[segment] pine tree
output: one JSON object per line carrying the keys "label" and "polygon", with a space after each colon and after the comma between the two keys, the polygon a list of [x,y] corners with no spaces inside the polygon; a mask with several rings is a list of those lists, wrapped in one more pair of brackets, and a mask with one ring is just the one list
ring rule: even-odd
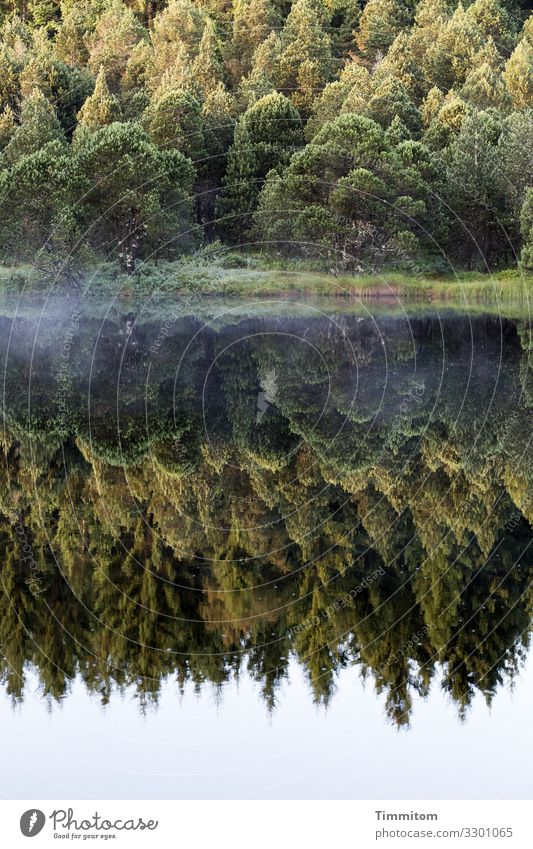
{"label": "pine tree", "polygon": [[291,98],[292,102],[305,118],[309,115],[315,98],[331,78],[333,67],[330,38],[326,31],[329,19],[326,6],[319,0],[296,0],[292,7],[280,36],[281,48],[275,79],[276,86]]}
{"label": "pine tree", "polygon": [[45,36],[43,30],[35,32],[33,49],[20,74],[20,89],[23,97],[29,96],[35,89],[39,89],[50,102],[54,104],[60,121],[65,132],[70,136],[75,125],[76,115],[87,96],[91,93],[94,82],[90,73],[84,69],[72,68],[56,57],[51,43]]}
{"label": "pine tree", "polygon": [[460,91],[461,97],[479,109],[495,108],[506,112],[511,107],[511,101],[505,85],[502,73],[502,65],[500,57],[491,36],[473,60],[473,66],[468,72],[463,86]]}
{"label": "pine tree", "polygon": [[89,57],[89,52],[86,42],[86,37],[90,27],[90,19],[85,8],[75,5],[62,18],[55,40],[54,48],[57,57],[72,66],[77,65],[85,65]]}
{"label": "pine tree", "polygon": [[103,65],[99,70],[94,91],[92,95],[88,97],[78,115],[78,134],[80,126],[85,130],[93,131],[114,122],[120,119],[120,107],[117,98],[109,92],[109,88],[107,84],[105,71]]}
{"label": "pine tree", "polygon": [[0,114],[0,152],[3,151],[11,139],[16,129],[15,117],[13,112],[9,105],[7,105]]}
{"label": "pine tree", "polygon": [[443,92],[437,87],[433,86],[428,93],[421,106],[421,115],[424,126],[428,126],[437,116],[444,104],[445,96]]}
{"label": "pine tree", "polygon": [[281,47],[279,36],[273,31],[263,43],[254,51],[252,62],[252,69],[248,75],[244,77],[239,88],[238,98],[245,110],[264,96],[275,91],[274,81],[276,77]]}
{"label": "pine tree", "polygon": [[372,78],[367,68],[353,61],[347,63],[341,72],[338,79],[328,84],[314,102],[312,113],[306,126],[306,136],[309,140],[326,122],[334,120],[341,112],[363,112],[368,102],[372,86]]}
{"label": "pine tree", "polygon": [[154,92],[166,74],[171,74],[178,59],[185,65],[193,61],[198,51],[204,30],[206,15],[190,0],[171,0],[167,7],[155,18],[151,34],[152,52],[152,65],[149,75],[150,86]]}
{"label": "pine tree", "polygon": [[463,122],[472,109],[463,99],[452,91],[445,96],[441,106],[436,115],[432,117],[422,139],[425,144],[434,149],[441,150],[449,146],[459,133]]}
{"label": "pine tree", "polygon": [[396,115],[409,130],[413,136],[417,136],[421,129],[421,117],[419,111],[411,99],[402,83],[396,77],[391,77],[376,88],[365,109],[366,114],[386,129],[392,122]]}
{"label": "pine tree", "polygon": [[419,143],[405,139],[406,128],[395,120],[388,138],[376,121],[360,115],[346,114],[324,125],[308,145],[293,156],[289,165],[281,174],[270,173],[261,194],[256,219],[262,238],[279,243],[280,250],[286,244],[291,252],[322,256],[338,267],[353,268],[361,261],[383,262],[389,253],[396,261],[408,252],[418,249],[416,224],[410,229],[406,216],[435,229],[438,216],[429,184],[437,194],[440,189],[437,165],[429,150]]}
{"label": "pine tree", "polygon": [[505,249],[505,238],[498,219],[501,214],[501,196],[499,182],[498,140],[502,129],[502,121],[493,110],[472,113],[463,120],[460,131],[450,146],[448,154],[447,181],[450,205],[458,217],[456,228],[457,249],[461,258],[485,269],[494,265],[501,257]]}
{"label": "pine tree", "polygon": [[38,89],[23,101],[21,109],[21,121],[4,151],[4,157],[6,162],[13,164],[25,156],[35,153],[50,142],[54,141],[65,144],[65,137],[53,106]]}
{"label": "pine tree", "polygon": [[413,34],[402,31],[395,39],[384,58],[379,63],[374,74],[374,78],[377,83],[388,78],[393,77],[401,83],[410,97],[417,103],[423,99],[429,90],[429,85],[422,70],[413,50]]}
{"label": "pine tree", "polygon": [[147,41],[143,40],[135,45],[130,56],[121,80],[120,93],[120,103],[125,120],[137,120],[150,103],[149,87],[148,83],[149,71],[153,56],[151,47]]}
{"label": "pine tree", "polygon": [[57,30],[61,15],[61,4],[60,0],[32,0],[31,5],[31,15],[34,25],[44,28],[50,36]]}
{"label": "pine tree", "polygon": [[332,52],[334,56],[344,58],[350,56],[353,50],[354,42],[354,31],[358,28],[361,11],[358,0],[334,0],[328,3],[331,13],[330,32]]}
{"label": "pine tree", "polygon": [[2,27],[1,38],[3,45],[6,49],[10,58],[14,61],[23,64],[32,45],[33,40],[31,30],[22,18],[16,14],[7,18]]}
{"label": "pine tree", "polygon": [[232,76],[237,83],[251,72],[254,53],[265,41],[271,32],[281,27],[281,17],[277,8],[271,0],[243,0],[235,6],[233,22],[233,35],[231,49],[231,60]]}
{"label": "pine tree", "polygon": [[282,94],[274,93],[264,97],[246,111],[237,123],[233,144],[228,153],[228,164],[223,192],[217,204],[217,216],[220,228],[233,242],[245,238],[252,224],[252,217],[262,184],[268,172],[281,167],[288,162],[292,152],[303,143],[303,130],[299,114],[289,100]]}
{"label": "pine tree", "polygon": [[[533,106],[533,38],[529,38],[525,33],[513,52],[505,66],[504,79],[515,109],[525,109]],[[529,20],[533,20],[533,15]]]}
{"label": "pine tree", "polygon": [[[41,263],[38,253],[46,248],[42,263],[56,272],[66,258],[72,264],[72,249],[78,242],[80,235],[75,212],[76,202],[83,192],[83,183],[66,146],[62,141],[48,141],[44,132],[39,139],[39,146],[31,152],[26,152],[34,145],[20,145],[18,156],[9,158],[15,163],[0,174],[0,236],[3,244],[10,243],[12,247],[11,254],[20,261],[30,261],[38,267]],[[35,135],[33,141],[38,141]]]}
{"label": "pine tree", "polygon": [[529,187],[527,190],[521,212],[520,221],[523,244],[521,256],[521,264],[525,271],[533,271],[533,188]]}
{"label": "pine tree", "polygon": [[190,190],[194,179],[194,170],[189,160],[176,150],[160,151],[139,125],[116,122],[83,136],[76,150],[76,164],[86,181],[86,191],[84,195],[83,220],[86,234],[91,246],[102,255],[116,256],[123,270],[129,272],[134,270],[137,258],[145,251],[173,256],[192,243]]}
{"label": "pine tree", "polygon": [[216,90],[210,93],[204,102],[202,109],[204,126],[205,152],[205,158],[198,170],[199,174],[197,198],[198,218],[202,223],[207,237],[211,238],[214,232],[216,201],[221,188],[227,162],[227,152],[232,144],[237,108],[235,100],[220,82]]}
{"label": "pine tree", "polygon": [[497,0],[476,0],[467,8],[466,15],[473,20],[483,36],[483,40],[490,38],[502,56],[506,56],[514,48],[516,36],[515,28],[510,16],[504,6]]}
{"label": "pine tree", "polygon": [[0,107],[3,108],[7,106],[14,108],[17,106],[19,95],[19,82],[16,65],[10,57],[4,45],[0,44]]}
{"label": "pine tree", "polygon": [[515,222],[519,219],[527,188],[531,183],[531,179],[533,172],[533,147],[530,142],[533,135],[533,109],[525,109],[509,115],[504,122],[498,145],[498,158],[502,191],[508,200],[509,215]]}
{"label": "pine tree", "polygon": [[142,123],[155,144],[162,149],[174,149],[179,151],[193,162],[197,163],[205,158],[205,147],[202,111],[199,103],[189,92],[178,89],[171,88],[158,91],[145,111],[142,117]]}
{"label": "pine tree", "polygon": [[402,0],[369,0],[366,4],[360,17],[358,29],[356,33],[356,42],[359,49],[366,58],[373,61],[382,57],[388,49],[402,29],[408,26],[411,16],[408,8]]}
{"label": "pine tree", "polygon": [[466,12],[460,2],[452,16],[438,32],[434,41],[429,45],[424,58],[424,67],[429,82],[444,91],[449,91],[454,85],[463,84],[467,73],[472,63],[473,57],[483,44],[483,36],[475,19]]}
{"label": "pine tree", "polygon": [[192,76],[195,84],[203,98],[213,92],[224,79],[224,70],[221,55],[220,43],[213,22],[208,17],[205,24],[197,55],[192,66]]}
{"label": "pine tree", "polygon": [[146,32],[135,16],[133,12],[125,7],[121,0],[111,0],[98,20],[94,31],[87,40],[89,50],[88,65],[95,76],[99,72],[100,66],[104,68],[108,84],[113,93],[118,93],[121,79],[124,73],[130,56],[136,44],[146,37]]}

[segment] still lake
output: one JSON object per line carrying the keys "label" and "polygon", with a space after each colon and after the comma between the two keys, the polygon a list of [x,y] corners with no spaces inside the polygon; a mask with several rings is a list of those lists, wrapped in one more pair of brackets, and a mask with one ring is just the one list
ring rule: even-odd
{"label": "still lake", "polygon": [[0,612],[1,740],[0,794],[12,798],[531,798],[533,664],[528,657],[533,606],[532,331],[528,318],[343,301],[292,302],[85,300],[76,298],[6,298],[0,303],[3,458],[0,487]]}

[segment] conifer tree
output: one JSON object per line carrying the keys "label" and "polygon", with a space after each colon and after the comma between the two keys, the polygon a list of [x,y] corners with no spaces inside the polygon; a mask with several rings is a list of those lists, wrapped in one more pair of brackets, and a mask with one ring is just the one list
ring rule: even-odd
{"label": "conifer tree", "polygon": [[87,45],[87,35],[91,27],[91,20],[86,8],[82,8],[78,5],[74,5],[63,16],[55,38],[54,49],[57,57],[72,66],[77,65],[86,65],[89,57],[89,51]]}
{"label": "conifer tree", "polygon": [[408,25],[410,20],[410,13],[408,8],[402,0],[370,0],[366,3],[360,18],[356,38],[358,48],[365,57],[373,61],[383,56],[402,29]]}
{"label": "conifer tree", "polygon": [[299,114],[289,100],[282,94],[274,93],[264,97],[247,110],[237,123],[233,144],[228,153],[228,163],[223,192],[217,205],[217,217],[219,221],[219,229],[233,241],[238,241],[248,233],[252,224],[252,217],[263,181],[270,170],[281,168],[288,162],[291,155],[303,142],[303,130]]}
{"label": "conifer tree", "polygon": [[51,35],[56,32],[61,16],[61,4],[60,0],[32,0],[31,5],[31,13],[32,21],[36,26],[44,28],[47,33]]}
{"label": "conifer tree", "polygon": [[[424,143],[435,149],[443,149],[449,146],[460,131],[463,122],[466,116],[472,111],[466,101],[452,91],[444,97],[442,105],[435,116],[431,118],[428,126],[423,136]],[[437,97],[432,107],[437,108]]]}
{"label": "conifer tree", "polygon": [[378,64],[373,77],[377,85],[380,81],[390,78],[395,78],[400,82],[409,96],[418,104],[428,92],[429,86],[414,50],[412,34],[402,30],[392,43],[385,56]]}
{"label": "conifer tree", "polygon": [[328,84],[314,102],[312,113],[306,126],[306,135],[309,140],[326,122],[334,120],[342,112],[357,112],[362,113],[366,107],[372,88],[372,78],[367,68],[354,61],[346,63],[340,74],[338,79]]}
{"label": "conifer tree", "polygon": [[74,127],[76,115],[87,96],[91,93],[94,82],[90,73],[81,68],[71,68],[56,57],[51,44],[42,30],[40,30],[35,33],[33,49],[20,74],[20,89],[23,97],[29,96],[36,88],[40,90],[50,102],[54,104],[60,121],[65,131],[70,135]]}
{"label": "conifer tree", "polygon": [[521,258],[521,264],[524,269],[528,271],[533,271],[533,187],[527,189],[521,212],[520,221],[523,243]]}
{"label": "conifer tree", "polygon": [[155,18],[151,34],[152,54],[152,66],[149,74],[151,89],[155,90],[161,82],[164,74],[171,73],[178,59],[183,65],[192,62],[198,51],[204,30],[206,17],[204,12],[190,0],[171,0],[167,7]]}
{"label": "conifer tree", "polygon": [[281,17],[277,8],[271,0],[241,0],[235,7],[233,22],[233,35],[231,49],[231,56],[232,76],[237,81],[251,72],[254,53],[265,41],[271,32],[281,27]]}
{"label": "conifer tree", "polygon": [[36,89],[23,101],[21,109],[21,121],[4,151],[4,157],[7,163],[13,164],[23,157],[38,151],[50,142],[54,141],[62,144],[66,143],[65,137],[54,108],[41,92]]}
{"label": "conifer tree", "polygon": [[444,103],[445,97],[444,93],[436,86],[433,86],[428,93],[420,108],[423,124],[427,127],[437,116]]}
{"label": "conifer tree", "polygon": [[142,116],[142,123],[155,144],[162,149],[174,149],[179,151],[193,162],[197,163],[205,158],[205,150],[204,131],[201,107],[199,103],[190,92],[171,87],[167,89],[159,90],[154,97]]}
{"label": "conifer tree", "polygon": [[307,117],[310,113],[314,100],[330,79],[333,71],[333,61],[330,38],[326,31],[329,20],[329,14],[322,0],[296,0],[292,7],[280,36],[281,47],[275,79],[276,86],[287,95],[303,116]]}
{"label": "conifer tree", "polygon": [[86,184],[82,214],[86,234],[91,246],[102,255],[116,256],[123,270],[129,272],[134,270],[137,258],[145,251],[173,256],[192,244],[190,191],[195,173],[191,162],[176,150],[159,151],[142,128],[135,124],[116,122],[112,124],[83,135],[76,149],[76,164],[83,176]]}
{"label": "conifer tree", "polygon": [[2,26],[1,37],[2,42],[12,60],[23,64],[32,45],[33,40],[31,31],[28,25],[19,15],[15,14],[8,17]]}
{"label": "conifer tree", "polygon": [[223,80],[224,70],[221,55],[220,43],[212,20],[208,18],[205,24],[197,55],[192,65],[192,77],[195,85],[204,97],[213,92]]}
{"label": "conifer tree", "polygon": [[[77,244],[80,235],[75,212],[76,202],[83,190],[83,182],[65,144],[60,140],[49,141],[44,132],[38,140],[35,134],[32,142],[42,142],[38,147],[28,144],[23,146],[19,135],[20,146],[16,156],[8,157],[14,165],[0,173],[0,236],[3,244],[11,243],[13,256],[20,260],[40,264],[39,253],[46,247],[44,264],[57,271],[58,265],[70,258],[73,246]],[[8,147],[16,138],[16,133]]]}
{"label": "conifer tree", "polygon": [[78,134],[81,127],[87,130],[95,130],[119,120],[120,116],[120,107],[117,98],[109,92],[109,88],[107,84],[105,71],[103,65],[99,70],[93,94],[86,100],[82,108],[78,114],[78,126],[76,131]]}
{"label": "conifer tree", "polygon": [[513,112],[505,119],[498,143],[498,158],[502,190],[508,200],[509,208],[509,217],[515,221],[519,219],[527,188],[531,184],[533,172],[533,146],[531,142],[533,135],[533,109],[525,109],[518,112]]}
{"label": "conifer tree", "polygon": [[95,76],[102,66],[105,70],[107,81],[111,91],[116,94],[119,90],[120,80],[124,73],[130,56],[136,44],[146,37],[146,32],[131,10],[124,6],[121,0],[111,0],[97,21],[94,32],[88,37],[87,43],[89,51],[88,66]]}
{"label": "conifer tree", "polygon": [[8,106],[15,108],[18,102],[20,86],[16,65],[10,57],[7,50],[4,45],[0,43],[0,108]]}
{"label": "conifer tree", "polygon": [[466,15],[473,20],[481,33],[484,41],[489,38],[502,56],[507,56],[514,47],[516,35],[514,25],[505,7],[497,0],[475,0],[467,9]]}
{"label": "conifer tree", "polygon": [[501,117],[493,110],[472,112],[462,122],[460,131],[451,143],[448,154],[447,183],[451,205],[458,218],[456,228],[457,249],[460,256],[473,264],[486,269],[492,267],[505,249],[505,238],[498,219],[501,214],[501,196],[499,179],[498,142],[502,127]]}
{"label": "conifer tree", "polygon": [[221,188],[222,178],[226,168],[227,153],[233,139],[237,108],[236,100],[228,93],[223,84],[219,83],[217,89],[210,93],[204,102],[202,109],[206,150],[206,157],[204,171],[208,185],[209,196],[202,201],[203,215],[204,220],[212,221],[214,217],[214,205],[216,196]]}
{"label": "conifer tree", "polygon": [[137,120],[149,104],[150,100],[148,78],[153,55],[151,47],[147,41],[143,40],[137,43],[133,49],[128,61],[120,86],[120,103],[125,120]]}
{"label": "conifer tree", "polygon": [[461,97],[471,104],[482,110],[493,107],[506,112],[512,104],[503,79],[501,59],[491,36],[488,41],[473,59],[473,65],[467,74],[464,85],[461,89]]}
{"label": "conifer tree", "polygon": [[438,32],[434,41],[429,45],[424,58],[424,65],[429,82],[444,91],[449,91],[454,85],[463,84],[472,62],[473,57],[483,44],[483,35],[475,19],[465,11],[463,6],[460,2],[452,16]]}
{"label": "conifer tree", "polygon": [[[529,37],[526,24],[524,28],[524,34],[506,64],[504,71],[504,79],[515,109],[524,109],[533,107],[533,34]],[[533,14],[529,19],[532,23],[531,29],[533,30]]]}
{"label": "conifer tree", "polygon": [[248,75],[244,77],[240,84],[238,97],[245,110],[267,94],[272,93],[275,89],[274,81],[277,77],[277,71],[281,47],[280,38],[273,30],[268,37],[254,52],[252,62],[252,69]]}
{"label": "conifer tree", "polygon": [[391,76],[376,88],[365,109],[366,114],[386,129],[397,116],[413,135],[417,136],[421,129],[421,119],[420,112],[414,104],[400,80]]}
{"label": "conifer tree", "polygon": [[3,151],[11,139],[15,131],[16,127],[14,114],[10,106],[6,105],[0,115],[0,152]]}

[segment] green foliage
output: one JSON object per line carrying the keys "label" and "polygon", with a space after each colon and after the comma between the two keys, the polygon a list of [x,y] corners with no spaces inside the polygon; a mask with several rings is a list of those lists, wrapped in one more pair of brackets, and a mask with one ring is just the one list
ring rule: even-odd
{"label": "green foliage", "polygon": [[522,266],[528,270],[533,270],[533,188],[528,187],[526,193],[520,216],[520,222],[523,240],[523,245],[521,259]]}
{"label": "green foliage", "polygon": [[469,114],[463,121],[459,132],[451,144],[448,153],[447,182],[450,204],[457,216],[454,228],[460,245],[465,243],[464,233],[468,234],[467,244],[470,250],[473,242],[477,253],[472,255],[472,262],[480,266],[491,267],[497,264],[510,247],[506,242],[506,237],[499,220],[503,211],[499,167],[499,152],[498,143],[502,128],[501,115],[497,112],[491,110]]}
{"label": "green foliage", "polygon": [[[274,0],[135,0],[27,0],[0,4],[0,170],[11,169],[21,157],[29,156],[53,140],[67,146],[72,160],[86,136],[121,122],[146,135],[158,154],[178,152],[195,163],[193,226],[200,225],[207,243],[219,234],[233,241],[264,235],[276,243],[283,232],[308,243],[314,227],[321,263],[359,268],[363,257],[375,264],[397,262],[402,266],[419,250],[421,263],[450,261],[468,269],[516,262],[526,238],[518,220],[533,176],[528,133],[533,105],[533,18],[520,0],[453,0],[294,0],[293,4]],[[319,135],[328,126],[345,127],[363,117],[380,126],[384,147],[371,164],[333,171],[333,191],[313,193],[317,175],[311,152],[334,143]],[[420,142],[433,166],[418,173],[419,162],[406,167],[399,154],[411,142]],[[298,212],[294,221],[283,212],[282,194],[288,186]],[[300,157],[303,135],[311,147]],[[350,193],[360,196],[357,210],[350,202]],[[173,225],[171,213],[160,244]],[[442,260],[432,253],[438,241]],[[280,221],[266,222],[266,211]],[[67,257],[79,254],[73,243]],[[252,222],[259,205],[261,221]]]}
{"label": "green foliage", "polygon": [[359,49],[364,56],[372,60],[382,57],[392,44],[399,32],[408,25],[410,18],[408,6],[401,0],[369,0],[365,5],[359,21],[359,25],[356,36],[356,42]]}
{"label": "green foliage", "polygon": [[92,95],[86,99],[77,117],[78,124],[77,133],[83,128],[85,130],[95,130],[110,124],[119,119],[120,115],[120,107],[117,98],[110,93],[107,83],[105,71],[103,66],[101,66]]}
{"label": "green foliage", "polygon": [[37,89],[23,101],[21,109],[21,123],[12,134],[11,138],[4,151],[3,158],[5,162],[13,164],[26,155],[38,152],[43,146],[52,141],[65,142],[65,138],[54,108],[41,91]]}
{"label": "green foliage", "polygon": [[435,230],[440,214],[431,191],[438,195],[439,169],[430,151],[420,143],[404,140],[408,130],[398,121],[393,132],[387,134],[377,123],[366,117],[347,114],[325,125],[301,152],[293,156],[290,165],[281,176],[271,174],[263,191],[257,216],[258,227],[263,237],[282,246],[288,240],[287,251],[299,250],[304,256],[319,252],[331,261],[347,268],[361,267],[361,262],[379,264],[391,259],[400,264],[417,249],[422,226],[431,222]]}
{"label": "green foliage", "polygon": [[199,91],[202,97],[206,97],[214,91],[223,80],[224,72],[221,54],[221,47],[212,21],[208,17],[205,24],[197,55],[192,65],[191,72],[193,84]]}
{"label": "green foliage", "polygon": [[197,100],[188,92],[177,88],[170,88],[161,92],[158,97],[154,97],[142,117],[143,124],[155,144],[162,149],[172,148],[179,151],[196,163],[205,156],[204,133],[201,107]]}
{"label": "green foliage", "polygon": [[271,170],[284,168],[292,154],[303,143],[303,131],[300,117],[296,109],[284,95],[275,93],[262,98],[247,110],[237,123],[233,145],[228,152],[228,162],[223,192],[217,205],[217,217],[221,219],[220,228],[231,241],[238,241],[250,231],[251,220],[264,179]]}
{"label": "green foliage", "polygon": [[103,66],[111,90],[116,93],[135,45],[146,37],[146,32],[131,10],[124,6],[121,0],[111,0],[97,21],[94,30],[87,39],[88,53],[88,66],[95,76]]}
{"label": "green foliage", "polygon": [[82,217],[90,245],[105,256],[118,256],[122,268],[127,271],[133,271],[137,257],[155,250],[165,255],[179,253],[194,241],[191,231],[191,209],[188,195],[194,178],[194,170],[189,160],[176,150],[161,151],[138,125],[117,122],[82,136],[76,151],[76,163],[85,180],[86,191],[83,197]]}
{"label": "green foliage", "polygon": [[272,31],[280,27],[281,19],[278,8],[271,0],[241,0],[235,7],[233,22],[232,55],[230,62],[232,70],[232,76],[237,82],[243,77],[250,73],[255,52],[266,40]]}
{"label": "green foliage", "polygon": [[504,74],[505,81],[515,109],[529,108],[533,106],[533,35],[525,33],[506,64]]}
{"label": "green foliage", "polygon": [[78,193],[84,188],[81,176],[70,156],[65,144],[57,140],[49,140],[43,135],[38,147],[19,145],[13,166],[0,173],[0,236],[3,249],[21,261],[28,260],[47,268],[47,263],[40,261],[37,255],[44,250],[60,263],[76,242],[79,235],[74,207]]}
{"label": "green foliage", "polygon": [[280,36],[280,49],[275,76],[275,81],[278,88],[292,98],[293,103],[306,118],[310,113],[315,97],[330,79],[333,71],[333,64],[331,50],[331,42],[326,30],[329,20],[327,8],[320,0],[297,0],[292,6]]}

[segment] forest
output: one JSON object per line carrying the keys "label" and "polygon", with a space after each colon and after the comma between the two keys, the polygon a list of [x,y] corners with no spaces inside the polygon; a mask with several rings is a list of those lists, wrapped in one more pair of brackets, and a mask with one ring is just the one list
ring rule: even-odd
{"label": "forest", "polygon": [[216,241],[237,250],[318,262],[350,273],[389,268],[445,273],[452,268],[486,271],[512,267],[533,270],[533,18],[527,3],[510,0],[360,0],[131,0],[1,0],[0,5],[0,263],[8,267],[28,263],[58,274],[108,261],[131,273],[139,262],[178,259]]}

